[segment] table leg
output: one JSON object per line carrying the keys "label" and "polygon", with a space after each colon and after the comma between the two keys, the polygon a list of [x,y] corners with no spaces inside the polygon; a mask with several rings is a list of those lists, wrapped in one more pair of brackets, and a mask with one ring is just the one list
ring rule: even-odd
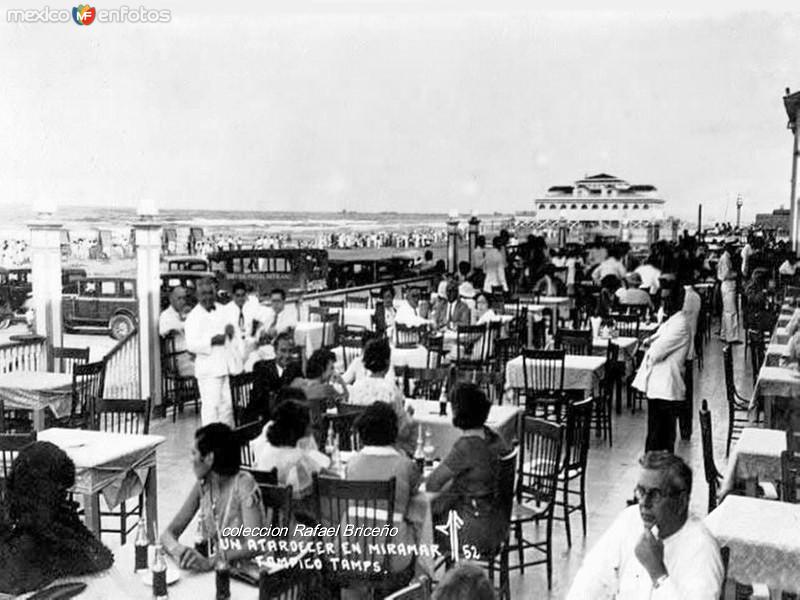
{"label": "table leg", "polygon": [[34,431],[41,431],[46,428],[45,423],[45,408],[39,407],[41,408],[34,408],[32,412],[32,416],[33,426]]}
{"label": "table leg", "polygon": [[158,536],[158,515],[157,492],[157,468],[155,464],[149,468],[144,490],[145,494],[145,510],[148,534],[149,539],[155,541]]}
{"label": "table leg", "polygon": [[101,525],[100,516],[99,495],[98,492],[93,494],[85,494],[83,497],[84,501],[85,523],[88,529],[100,540],[100,529]]}

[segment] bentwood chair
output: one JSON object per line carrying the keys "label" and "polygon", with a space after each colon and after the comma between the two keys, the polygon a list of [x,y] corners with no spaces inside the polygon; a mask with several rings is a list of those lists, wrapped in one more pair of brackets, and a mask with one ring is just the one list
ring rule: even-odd
{"label": "bentwood chair", "polygon": [[584,330],[560,329],[556,332],[555,341],[556,348],[564,350],[566,353],[574,355],[592,355],[592,330]]}
{"label": "bentwood chair", "polygon": [[722,476],[718,470],[715,463],[713,451],[713,441],[711,415],[708,409],[707,399],[703,399],[699,414],[705,478],[708,486],[708,511],[709,513],[715,509],[717,505],[717,493]]}
{"label": "bentwood chair", "polygon": [[72,373],[74,364],[84,364],[88,363],[90,354],[90,348],[53,347],[53,356],[57,372],[68,374]]}
{"label": "bentwood chair", "polygon": [[252,372],[244,372],[239,374],[229,376],[229,382],[234,422],[237,427],[243,425],[242,419],[246,408],[250,402],[252,392],[255,380],[255,374]]}
{"label": "bentwood chair", "polygon": [[[564,521],[568,547],[571,547],[571,529],[570,516],[573,512],[580,511],[584,538],[586,534],[587,519],[586,502],[586,478],[590,437],[595,399],[590,398],[567,405],[567,410],[564,449],[564,460],[560,470],[558,480],[559,490],[562,494],[562,498],[555,503],[563,509],[563,517],[553,517]],[[572,481],[577,481],[577,489],[572,489],[571,485]],[[577,498],[577,502],[572,502],[571,498]]]}
{"label": "bentwood chair", "polygon": [[626,337],[639,338],[640,332],[640,319],[638,315],[624,315],[616,315],[613,317],[617,332],[622,337]]}
{"label": "bentwood chair", "polygon": [[427,328],[425,325],[417,326],[410,326],[400,323],[395,323],[395,347],[399,349],[417,348],[423,341],[427,332]]}
{"label": "bentwood chair", "polygon": [[28,433],[0,433],[0,506],[5,506],[6,482],[11,472],[14,459],[23,448],[36,441],[36,432]]}
{"label": "bentwood chair", "polygon": [[726,449],[726,457],[729,457],[731,442],[738,438],[743,428],[747,426],[749,422],[749,401],[738,393],[735,386],[731,345],[725,345],[723,349],[723,356],[725,383],[728,408],[728,431]]}
{"label": "bentwood chair", "polygon": [[357,357],[361,356],[364,347],[365,331],[361,330],[346,329],[341,332],[339,343],[342,353],[342,362],[344,370],[347,370],[349,366]]}
{"label": "bentwood chair", "polygon": [[195,376],[181,375],[178,366],[179,359],[185,352],[174,351],[174,339],[170,336],[161,339],[161,376],[162,394],[166,407],[172,406],[172,421],[176,421],[178,412],[182,412],[185,404],[189,402],[194,402],[195,413],[199,413],[199,390]]}
{"label": "bentwood chair", "polygon": [[484,325],[458,325],[456,332],[456,366],[460,368],[463,367],[475,366],[479,367],[483,365],[486,349],[487,327]]}
{"label": "bentwood chair", "polygon": [[464,381],[476,384],[486,395],[491,404],[502,404],[505,380],[504,372],[502,371],[483,369],[456,369],[455,376],[456,381]]}
{"label": "bentwood chair", "polygon": [[344,311],[346,300],[330,300],[320,299],[317,304],[321,308],[337,314],[338,318],[338,322],[341,327],[344,323]]}
{"label": "bentwood chair", "polygon": [[[145,435],[149,433],[149,429],[151,406],[151,398],[145,399],[98,399],[93,402],[92,413],[92,428],[102,431],[135,435]],[[120,504],[118,509],[100,510],[101,524],[100,533],[118,533],[120,537],[120,544],[125,545],[128,535],[136,526],[136,521],[128,525],[129,518],[133,517],[137,520],[142,516],[144,505],[143,495],[139,493],[137,502],[130,506],[126,498]],[[103,527],[103,517],[117,520],[117,527]]]}
{"label": "bentwood chair", "polygon": [[91,425],[92,413],[92,406],[95,401],[103,397],[106,367],[105,360],[95,362],[74,365],[72,375],[72,396],[70,414],[66,417],[54,419],[53,427],[89,429]]}
{"label": "bentwood chair", "polygon": [[381,569],[355,570],[332,569],[326,580],[334,594],[343,588],[364,586],[373,594],[381,594],[398,589],[408,584],[413,574],[415,563],[412,559],[408,569],[394,573],[390,568],[390,554],[380,552],[380,545],[392,542],[391,537],[378,535],[367,538],[357,535],[346,539],[339,535],[328,535],[335,532],[335,526],[342,525],[342,531],[346,525],[354,525],[354,531],[384,529],[388,531],[394,524],[395,512],[395,491],[396,481],[394,477],[387,480],[367,480],[361,481],[324,477],[315,474],[313,481],[314,495],[319,522],[323,529],[316,541],[332,545],[333,552],[328,552],[328,558],[352,560],[351,549],[353,543],[361,544],[362,552],[358,559],[366,564],[379,565]]}
{"label": "bentwood chair", "polygon": [[444,337],[441,335],[428,335],[425,344],[427,351],[426,367],[431,368],[438,368],[442,366],[443,359],[448,351],[444,347]]}
{"label": "bentwood chair", "polygon": [[429,600],[431,596],[431,581],[427,576],[421,575],[416,581],[396,592],[388,596],[383,600]]}
{"label": "bentwood chair", "polygon": [[450,367],[442,367],[431,369],[408,367],[405,369],[403,389],[405,397],[416,399],[437,400],[439,399],[443,388],[447,389],[452,376],[452,372]]}
{"label": "bentwood chair", "polygon": [[242,467],[248,468],[252,468],[255,463],[256,457],[251,447],[250,442],[255,439],[261,434],[263,427],[262,423],[258,421],[254,421],[237,427],[233,431],[234,435],[240,446],[240,463]]}
{"label": "bentwood chair", "polygon": [[334,433],[339,438],[339,449],[343,451],[356,451],[360,450],[362,445],[357,431],[355,427],[355,423],[358,418],[365,410],[366,406],[347,404],[341,402],[337,408],[337,414],[325,413],[321,414],[321,433],[326,436],[332,425]]}
{"label": "bentwood chair", "polygon": [[293,513],[293,487],[290,485],[285,485],[257,482],[261,495],[262,504],[273,528],[292,528],[294,516]]}
{"label": "bentwood chair", "polygon": [[523,349],[522,358],[525,405],[526,414],[535,415],[540,411],[536,410],[541,406],[546,414],[548,404],[561,400],[564,383],[565,361],[565,350],[535,350]]}
{"label": "bentwood chair", "polygon": [[[564,426],[525,415],[522,419],[522,432],[518,449],[520,462],[517,480],[516,498],[511,515],[511,525],[515,533],[515,541],[509,550],[517,550],[517,564],[512,569],[519,568],[523,573],[526,566],[545,564],[547,569],[548,590],[552,585],[552,529],[559,473],[562,465],[562,447]],[[545,539],[538,541],[527,540],[523,536],[523,526],[527,523],[545,523]],[[544,556],[530,561],[525,561],[525,552],[529,549],[534,550]]]}

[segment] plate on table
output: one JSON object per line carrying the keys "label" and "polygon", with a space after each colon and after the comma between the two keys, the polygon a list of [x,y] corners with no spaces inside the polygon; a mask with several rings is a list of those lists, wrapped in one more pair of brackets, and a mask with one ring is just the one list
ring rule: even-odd
{"label": "plate on table", "polygon": [[[173,584],[180,579],[180,569],[176,567],[174,568],[168,568],[166,572],[166,582],[168,586]],[[152,572],[148,570],[148,571],[142,573],[141,578],[144,584],[152,587]]]}

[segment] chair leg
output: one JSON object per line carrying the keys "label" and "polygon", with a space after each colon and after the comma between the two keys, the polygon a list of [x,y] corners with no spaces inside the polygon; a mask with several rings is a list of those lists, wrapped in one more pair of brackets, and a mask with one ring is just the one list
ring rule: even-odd
{"label": "chair leg", "polygon": [[563,500],[564,506],[563,506],[565,526],[568,547],[571,548],[571,533],[570,522],[569,499],[569,478],[568,480],[565,473],[564,483]]}
{"label": "chair leg", "polygon": [[124,500],[120,505],[120,531],[121,545],[125,545],[127,536],[126,527],[126,504]]}
{"label": "chair leg", "polygon": [[508,547],[506,543],[501,552],[500,578],[501,580],[501,598],[507,600],[511,600],[509,578],[509,564]]}
{"label": "chair leg", "polygon": [[580,478],[580,507],[581,513],[583,534],[584,538],[586,537],[587,525],[586,497],[585,492],[585,473],[583,473]]}
{"label": "chair leg", "polygon": [[729,423],[727,439],[726,452],[726,458],[730,457],[729,456],[730,449],[734,424],[734,421],[732,409],[729,406]]}
{"label": "chair leg", "polygon": [[551,512],[548,519],[547,524],[546,550],[548,591],[552,589],[552,531],[553,517],[552,512],[553,508],[551,507]]}

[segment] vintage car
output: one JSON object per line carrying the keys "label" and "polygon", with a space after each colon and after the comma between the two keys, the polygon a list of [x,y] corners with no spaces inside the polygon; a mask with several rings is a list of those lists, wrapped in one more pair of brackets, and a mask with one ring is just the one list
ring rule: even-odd
{"label": "vintage car", "polygon": [[209,265],[207,260],[200,256],[190,255],[188,256],[170,256],[167,262],[167,272],[181,271],[202,272],[209,272]]}
{"label": "vintage car", "polygon": [[[162,311],[169,306],[169,296],[173,288],[177,286],[181,286],[185,288],[187,292],[187,302],[190,307],[194,307],[197,302],[196,290],[197,284],[200,280],[207,278],[212,278],[216,280],[214,273],[207,271],[171,271],[160,274],[161,283],[160,288],[160,302]],[[219,290],[218,295],[218,302],[226,303],[230,298],[229,295]]]}
{"label": "vintage car", "polygon": [[[31,268],[15,268],[13,269],[0,269],[0,306],[13,313],[18,313],[24,310],[24,306],[32,291]],[[86,277],[86,270],[77,268],[62,268],[62,293],[77,293],[77,282]]]}
{"label": "vintage car", "polygon": [[64,295],[62,299],[62,320],[64,328],[67,332],[83,327],[102,328],[110,332],[112,337],[119,340],[131,333],[137,325],[138,317],[138,309],[135,279],[111,277],[88,277],[79,281],[76,293]]}

